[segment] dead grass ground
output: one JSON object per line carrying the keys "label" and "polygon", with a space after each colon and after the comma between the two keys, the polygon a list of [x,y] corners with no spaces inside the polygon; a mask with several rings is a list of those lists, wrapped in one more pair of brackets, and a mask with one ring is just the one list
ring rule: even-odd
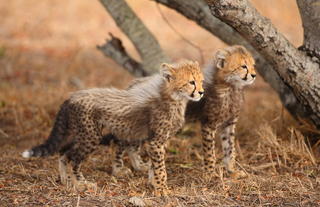
{"label": "dead grass ground", "polygon": [[[42,1],[21,1],[0,2],[0,21],[2,26],[0,33],[0,206],[78,206],[130,206],[129,199],[134,196],[140,197],[148,206],[320,206],[320,189],[319,146],[315,143],[310,144],[301,133],[305,128],[297,124],[282,107],[275,93],[260,79],[246,91],[246,102],[237,128],[238,150],[238,165],[248,173],[248,178],[239,180],[227,178],[220,163],[217,164],[216,177],[209,181],[204,180],[201,168],[201,144],[197,125],[188,126],[184,133],[170,140],[167,159],[168,182],[174,194],[166,198],[154,198],[146,181],[146,174],[136,172],[130,179],[119,179],[111,176],[111,161],[113,148],[102,147],[85,163],[83,170],[88,179],[97,182],[98,188],[78,194],[60,185],[57,179],[57,157],[25,160],[20,155],[21,151],[29,147],[40,143],[47,137],[59,106],[69,93],[84,87],[125,87],[132,77],[93,48],[97,44],[101,44],[109,31],[120,34],[97,1],[90,3],[84,0],[63,2],[58,0]],[[157,35],[168,52],[174,59],[181,57],[198,58],[197,54],[171,31],[159,17],[154,5],[149,1],[145,7],[145,1],[130,1],[130,3]],[[302,37],[296,7],[293,0],[273,1],[267,4],[260,1],[254,1],[255,5],[278,26],[295,45],[299,45]],[[206,52],[206,59],[210,58],[210,52],[224,45],[204,31],[170,11],[164,10],[180,31],[193,31],[185,35],[203,47]],[[219,160],[221,158],[221,151],[217,142]]]}

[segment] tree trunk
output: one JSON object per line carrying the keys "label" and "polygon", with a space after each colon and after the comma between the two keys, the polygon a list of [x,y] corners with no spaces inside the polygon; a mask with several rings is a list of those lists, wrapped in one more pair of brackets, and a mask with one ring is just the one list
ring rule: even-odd
{"label": "tree trunk", "polygon": [[304,30],[304,42],[302,48],[305,51],[311,56],[314,56],[320,59],[320,0],[297,0],[297,4],[300,12]]}
{"label": "tree trunk", "polygon": [[320,128],[320,81],[319,64],[310,57],[304,52],[298,50],[281,34],[277,30],[268,19],[260,15],[256,9],[246,0],[207,0],[211,13],[218,18],[231,26],[250,42],[253,47],[259,52],[274,66],[273,69],[278,73],[281,78],[291,89],[295,95],[299,103],[303,106],[304,112],[303,111],[304,118],[310,120],[318,128]]}

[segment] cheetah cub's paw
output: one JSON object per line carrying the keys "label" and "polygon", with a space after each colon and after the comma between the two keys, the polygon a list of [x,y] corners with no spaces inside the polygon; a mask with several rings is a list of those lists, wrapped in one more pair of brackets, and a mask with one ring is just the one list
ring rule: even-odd
{"label": "cheetah cub's paw", "polygon": [[136,167],[134,167],[135,170],[143,172],[148,172],[151,167],[151,160],[147,161],[149,162],[145,162],[141,161]]}
{"label": "cheetah cub's paw", "polygon": [[241,170],[237,170],[237,171],[230,172],[229,175],[232,179],[237,179],[246,178],[248,176],[245,172]]}
{"label": "cheetah cub's paw", "polygon": [[82,181],[78,181],[75,183],[74,184],[75,191],[76,189],[79,192],[83,192],[87,190],[91,190],[96,191],[97,189],[97,184],[93,182],[90,182],[86,180],[80,180]]}
{"label": "cheetah cub's paw", "polygon": [[154,196],[158,197],[162,197],[160,196],[164,197],[170,195],[172,192],[166,187],[164,188],[158,188],[154,190]]}
{"label": "cheetah cub's paw", "polygon": [[148,172],[151,166],[151,160],[147,161],[149,162],[144,162],[141,157],[137,152],[138,151],[134,151],[132,150],[128,152],[129,157],[131,164],[134,169],[134,170],[144,172]]}
{"label": "cheetah cub's paw", "polygon": [[112,171],[112,175],[119,178],[128,177],[134,176],[133,175],[132,171],[128,168],[124,166],[120,167],[113,167]]}
{"label": "cheetah cub's paw", "polygon": [[205,182],[210,183],[210,182],[218,180],[220,178],[218,174],[216,173],[203,173],[202,178]]}
{"label": "cheetah cub's paw", "polygon": [[66,185],[68,187],[72,186],[72,180],[70,175],[60,175],[60,177],[56,180],[59,182],[63,185]]}

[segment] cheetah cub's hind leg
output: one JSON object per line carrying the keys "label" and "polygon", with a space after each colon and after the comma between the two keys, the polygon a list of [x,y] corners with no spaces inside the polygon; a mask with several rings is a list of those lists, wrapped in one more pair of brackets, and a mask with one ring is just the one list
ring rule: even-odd
{"label": "cheetah cub's hind leg", "polygon": [[60,179],[61,183],[67,186],[69,186],[70,180],[70,176],[68,174],[68,165],[67,167],[68,162],[66,157],[65,155],[61,155],[59,159],[59,169]]}
{"label": "cheetah cub's hind leg", "polygon": [[[88,189],[95,189],[97,188],[96,183],[88,182],[84,177],[80,170],[81,166],[81,164],[87,157],[97,146],[98,144],[98,140],[96,144],[93,137],[92,139],[79,139],[79,143],[75,144],[69,149],[65,152],[65,155],[72,168],[71,178],[71,182],[72,182],[74,188],[79,191],[84,191]],[[90,141],[89,140],[93,142],[87,142],[85,141]]]}
{"label": "cheetah cub's hind leg", "polygon": [[128,177],[132,176],[132,171],[128,168],[124,166],[123,161],[123,156],[126,150],[127,146],[127,144],[123,142],[119,142],[116,146],[116,153],[114,161],[113,159],[112,168],[112,174],[113,176],[121,178],[122,177]]}
{"label": "cheetah cub's hind leg", "polygon": [[225,166],[226,169],[232,178],[242,178],[247,176],[245,172],[241,170],[237,170],[235,166],[235,159],[236,155],[235,148],[235,123],[234,121],[231,125],[227,126],[223,129],[221,134],[221,138],[223,153],[223,162]]}

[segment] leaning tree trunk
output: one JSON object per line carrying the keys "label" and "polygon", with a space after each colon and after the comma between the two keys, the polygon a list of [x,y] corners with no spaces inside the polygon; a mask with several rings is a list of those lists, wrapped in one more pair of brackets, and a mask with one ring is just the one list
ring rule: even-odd
{"label": "leaning tree trunk", "polygon": [[[210,9],[212,14],[229,25],[231,26],[250,42],[252,46],[270,62],[274,66],[273,68],[291,89],[295,95],[298,101],[304,108],[304,117],[311,121],[315,125],[320,129],[320,73],[318,60],[315,55],[314,58],[310,57],[306,52],[300,51],[293,46],[272,24],[270,20],[260,15],[258,11],[252,6],[248,0],[207,0]],[[306,48],[312,49],[307,46]]]}

